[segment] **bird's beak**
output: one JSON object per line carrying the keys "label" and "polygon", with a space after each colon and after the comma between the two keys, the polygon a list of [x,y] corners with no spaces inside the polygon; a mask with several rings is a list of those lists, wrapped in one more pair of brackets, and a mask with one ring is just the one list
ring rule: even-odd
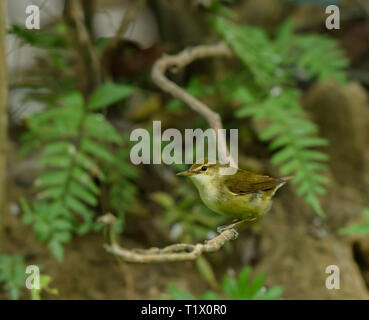
{"label": "bird's beak", "polygon": [[187,171],[180,172],[175,175],[179,176],[191,176],[195,174],[197,174],[197,172],[187,170]]}

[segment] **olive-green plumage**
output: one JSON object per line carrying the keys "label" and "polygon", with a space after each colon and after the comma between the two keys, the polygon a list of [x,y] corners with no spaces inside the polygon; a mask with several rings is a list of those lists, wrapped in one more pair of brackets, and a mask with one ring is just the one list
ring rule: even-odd
{"label": "olive-green plumage", "polygon": [[271,200],[276,191],[290,179],[290,177],[277,179],[267,176],[257,174],[240,169],[237,169],[236,173],[232,175],[222,175],[219,168],[226,167],[218,162],[214,163],[206,160],[201,164],[195,164],[187,171],[177,174],[181,176],[189,176],[198,189],[201,199],[210,209],[231,219],[244,220],[254,220],[266,213],[271,206]]}

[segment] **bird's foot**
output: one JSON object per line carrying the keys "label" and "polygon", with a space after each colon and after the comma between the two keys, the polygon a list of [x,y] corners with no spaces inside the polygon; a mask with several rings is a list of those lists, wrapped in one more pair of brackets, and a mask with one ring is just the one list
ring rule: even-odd
{"label": "bird's foot", "polygon": [[221,226],[218,227],[217,230],[218,233],[221,233],[225,231],[230,229],[234,229],[234,227],[241,221],[237,221],[233,222],[233,223]]}
{"label": "bird's foot", "polygon": [[236,220],[230,224],[221,226],[217,228],[217,232],[220,233],[221,233],[226,230],[233,229],[234,229],[245,223],[247,223],[256,220],[256,218],[247,218],[249,219],[240,220]]}
{"label": "bird's foot", "polygon": [[218,233],[221,234],[225,231],[227,230],[231,230],[232,229],[235,234],[236,238],[238,238],[239,233],[233,228],[233,224],[229,224],[231,225],[226,225],[218,227],[217,230]]}

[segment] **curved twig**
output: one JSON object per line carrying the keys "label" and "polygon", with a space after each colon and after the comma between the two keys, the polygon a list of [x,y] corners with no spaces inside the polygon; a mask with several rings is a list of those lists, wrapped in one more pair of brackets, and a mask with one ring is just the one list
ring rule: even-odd
{"label": "curved twig", "polygon": [[168,246],[164,248],[136,249],[130,249],[122,248],[116,241],[113,226],[116,218],[111,214],[107,214],[100,218],[100,221],[106,224],[107,230],[108,243],[104,246],[106,250],[116,256],[121,258],[123,261],[133,263],[147,263],[170,262],[176,262],[194,260],[204,253],[211,253],[217,251],[224,246],[226,242],[237,239],[238,235],[237,231],[234,229],[230,229],[224,230],[221,234],[210,240],[203,243],[199,243],[194,245],[181,243]]}
{"label": "curved twig", "polygon": [[[203,45],[187,48],[175,55],[165,55],[158,59],[153,66],[151,75],[153,82],[157,85],[164,91],[170,94],[174,97],[186,103],[189,107],[202,116],[208,121],[210,127],[214,129],[217,134],[222,128],[222,124],[220,115],[212,110],[206,105],[188,93],[165,76],[165,72],[169,69],[173,71],[178,71],[194,61],[200,59],[210,57],[217,57],[224,56],[228,57],[232,56],[232,50],[223,43],[218,44]],[[225,155],[228,155],[226,139],[224,135],[218,134],[216,135],[219,140],[219,151]],[[231,166],[235,167],[237,165],[229,154]]]}

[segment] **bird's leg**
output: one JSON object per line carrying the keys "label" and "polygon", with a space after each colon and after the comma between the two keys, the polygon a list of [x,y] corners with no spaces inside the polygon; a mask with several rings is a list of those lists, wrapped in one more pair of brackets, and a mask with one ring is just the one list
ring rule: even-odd
{"label": "bird's leg", "polygon": [[237,222],[241,220],[233,220],[233,222],[229,224],[225,225],[224,225],[217,227],[217,232],[220,233],[221,233],[226,230],[233,228],[236,223],[239,223]]}
{"label": "bird's leg", "polygon": [[249,218],[241,220],[235,220],[230,224],[218,227],[217,230],[218,233],[221,233],[226,230],[236,228],[245,223],[255,221],[256,219],[254,216],[253,218]]}

